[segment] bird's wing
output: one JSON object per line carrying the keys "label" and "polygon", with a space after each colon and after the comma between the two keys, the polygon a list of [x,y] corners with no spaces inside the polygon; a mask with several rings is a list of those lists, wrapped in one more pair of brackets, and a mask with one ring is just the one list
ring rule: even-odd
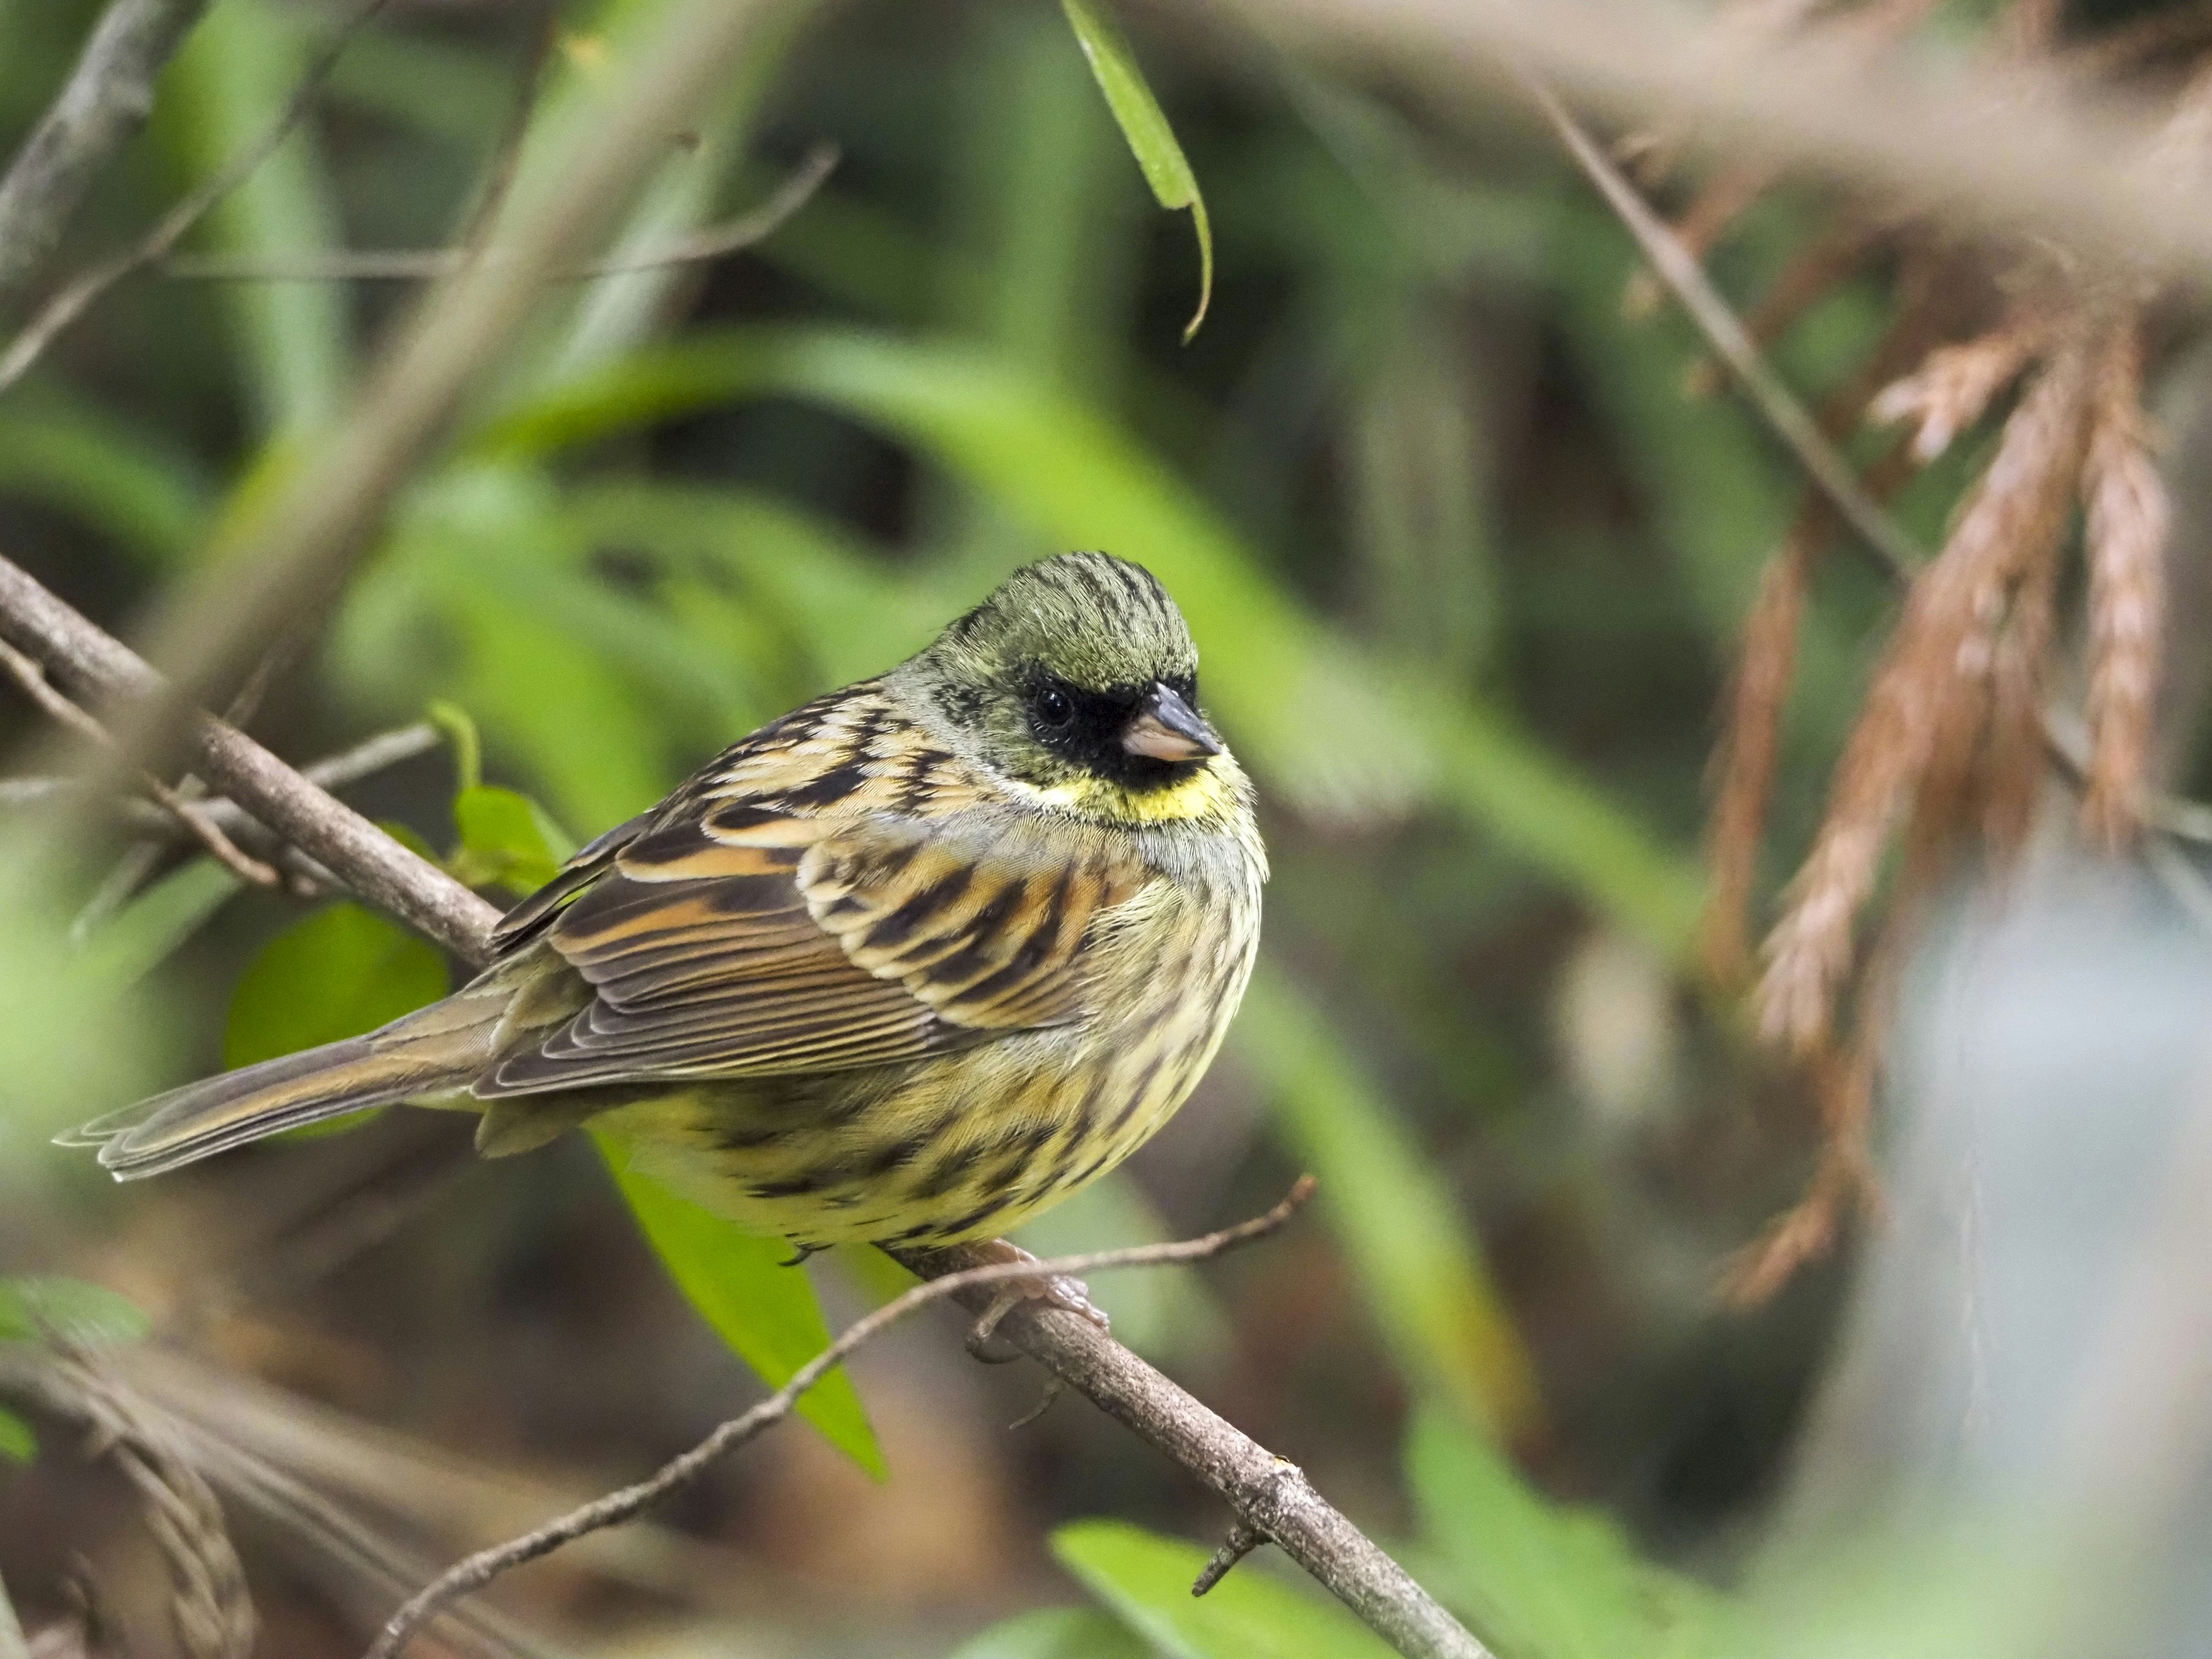
{"label": "bird's wing", "polygon": [[805,709],[733,749],[644,824],[586,854],[503,925],[517,942],[538,933],[592,987],[593,1001],[553,1035],[505,1059],[474,1091],[484,1097],[601,1085],[839,1070],[918,1058],[1018,1030],[1066,1022],[1085,1012],[1084,941],[1094,916],[1132,896],[1152,878],[1133,861],[1093,849],[1064,857],[1039,852],[1034,838],[975,828],[978,814],[947,811],[969,785],[951,757],[923,748],[876,702],[851,695]]}

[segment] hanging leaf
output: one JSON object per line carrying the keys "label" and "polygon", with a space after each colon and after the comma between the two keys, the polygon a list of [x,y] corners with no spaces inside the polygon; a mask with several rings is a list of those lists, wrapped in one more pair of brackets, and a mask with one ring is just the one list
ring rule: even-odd
{"label": "hanging leaf", "polygon": [[1187,344],[1202,324],[1209,305],[1213,276],[1213,252],[1208,213],[1194,172],[1118,27],[1093,0],[1062,0],[1062,8],[1110,109],[1158,203],[1166,210],[1190,210],[1201,258],[1200,293],[1195,311],[1182,336]]}
{"label": "hanging leaf", "polygon": [[[793,1252],[787,1243],[750,1235],[632,1167],[629,1149],[609,1135],[595,1134],[603,1156],[643,1233],[680,1290],[729,1347],[772,1387],[781,1386],[803,1364],[829,1346],[831,1339],[807,1273],[786,1263]],[[886,1473],[882,1453],[850,1378],[842,1370],[833,1371],[800,1398],[797,1411],[870,1474],[880,1480]]]}
{"label": "hanging leaf", "polygon": [[1209,1550],[1117,1522],[1085,1522],[1060,1528],[1052,1537],[1053,1552],[1064,1565],[1127,1624],[1173,1659],[1390,1659],[1391,1649],[1342,1607],[1287,1587],[1255,1565],[1239,1565],[1201,1599],[1191,1595],[1193,1582],[1209,1559]]}

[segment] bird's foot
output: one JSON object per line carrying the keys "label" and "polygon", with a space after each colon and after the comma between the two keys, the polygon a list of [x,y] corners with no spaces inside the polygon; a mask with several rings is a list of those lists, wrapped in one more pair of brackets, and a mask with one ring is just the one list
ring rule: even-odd
{"label": "bird's foot", "polygon": [[[1033,1278],[1016,1278],[1000,1285],[992,1302],[970,1330],[966,1345],[973,1356],[988,1363],[1004,1363],[1018,1356],[1012,1351],[992,1346],[997,1328],[1009,1312],[1026,1302],[1038,1302],[1085,1319],[1103,1332],[1110,1332],[1109,1317],[1091,1300],[1085,1283],[1066,1275],[1040,1274]],[[978,1266],[1036,1261],[1035,1255],[1000,1238],[972,1246]]]}

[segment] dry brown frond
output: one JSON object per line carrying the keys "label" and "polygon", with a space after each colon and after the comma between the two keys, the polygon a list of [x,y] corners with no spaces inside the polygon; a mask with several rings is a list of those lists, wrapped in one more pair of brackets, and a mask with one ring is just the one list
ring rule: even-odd
{"label": "dry brown frond", "polygon": [[2160,673],[2166,581],[2165,560],[2171,520],[2168,495],[2153,458],[2148,423],[2142,407],[2142,349],[2139,326],[2118,329],[2100,365],[2082,487],[2089,575],[2089,683],[2087,713],[2093,743],[2082,816],[2085,831],[2107,848],[2126,844],[2140,826]]}
{"label": "dry brown frond", "polygon": [[2043,739],[2044,690],[2055,623],[2056,597],[2063,526],[2063,514],[2045,541],[2031,550],[2032,561],[2021,574],[1994,655],[1990,689],[1990,729],[1983,826],[1985,842],[2000,861],[2014,856],[2026,840],[2047,767]]}
{"label": "dry brown frond", "polygon": [[1802,1198],[1768,1223],[1756,1237],[1723,1259],[1716,1279],[1716,1293],[1723,1304],[1739,1312],[1756,1309],[1771,1300],[1802,1267],[1832,1253],[1848,1215],[1870,1194],[1866,1164],[1832,1137],[1825,1142],[1813,1177]]}
{"label": "dry brown frond", "polygon": [[1730,690],[1721,748],[1720,775],[1707,837],[1713,881],[1703,921],[1701,953],[1707,974],[1716,984],[1734,988],[1747,982],[1752,974],[1747,915],[1774,775],[1782,716],[1794,672],[1797,630],[1809,571],[1816,555],[1835,532],[1835,514],[1823,500],[1814,499],[1803,507],[1782,547],[1768,560],[1744,629],[1741,653]]}
{"label": "dry brown frond", "polygon": [[2053,330],[2052,319],[2042,313],[2021,313],[1975,338],[1934,349],[1914,372],[1890,384],[1875,395],[1869,407],[1869,417],[1880,423],[1911,423],[1914,428],[1911,447],[1915,458],[1923,465],[1939,457],[1963,429],[1978,419],[1992,400],[2023,372]]}
{"label": "dry brown frond", "polygon": [[1943,550],[1916,580],[1836,772],[1825,819],[1810,854],[1793,883],[1788,908],[1768,939],[1759,997],[1760,1030],[1768,1040],[1810,1055],[1825,1044],[1838,992],[1852,966],[1856,918],[1873,890],[1882,853],[1901,808],[1925,775],[1942,709],[1966,680],[1989,672],[1994,623],[2021,572],[2063,528],[2079,461],[2086,411],[2084,354],[2069,346],[2039,375],[2006,423],[1996,454],[1974,489]]}

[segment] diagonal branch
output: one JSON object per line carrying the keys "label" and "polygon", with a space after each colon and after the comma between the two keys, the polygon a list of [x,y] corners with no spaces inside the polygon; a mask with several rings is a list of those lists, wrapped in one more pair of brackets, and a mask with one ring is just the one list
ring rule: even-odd
{"label": "diagonal branch", "polygon": [[[1371,1540],[1325,1500],[1297,1467],[1273,1455],[1086,1320],[1054,1308],[1017,1307],[998,1328],[1000,1334],[1221,1496],[1251,1528],[1272,1540],[1407,1659],[1491,1659],[1487,1650]],[[313,857],[362,896],[475,964],[485,963],[496,910],[231,727],[201,713],[189,722],[191,767],[242,809]],[[95,702],[144,701],[166,695],[162,682],[145,663],[9,562],[0,558],[0,634],[73,690]],[[932,1280],[979,1263],[957,1249],[907,1259],[908,1267]],[[948,1294],[980,1314],[992,1300],[988,1285],[968,1279]]]}
{"label": "diagonal branch", "polygon": [[412,1636],[448,1604],[487,1585],[507,1571],[543,1557],[591,1533],[623,1524],[693,1484],[717,1462],[790,1415],[803,1395],[861,1346],[926,1305],[995,1285],[1117,1268],[1205,1261],[1279,1229],[1311,1194],[1315,1182],[1304,1176],[1282,1201],[1261,1217],[1193,1240],[1097,1252],[1049,1261],[1000,1261],[952,1271],[910,1289],[855,1322],[766,1400],[727,1422],[647,1479],[584,1504],[529,1533],[462,1559],[410,1600],[391,1617],[365,1659],[398,1659]]}
{"label": "diagonal branch", "polygon": [[66,84],[0,180],[0,307],[5,304],[58,244],[75,207],[115,152],[142,126],[152,106],[154,78],[206,6],[206,0],[113,0],[97,21]]}

